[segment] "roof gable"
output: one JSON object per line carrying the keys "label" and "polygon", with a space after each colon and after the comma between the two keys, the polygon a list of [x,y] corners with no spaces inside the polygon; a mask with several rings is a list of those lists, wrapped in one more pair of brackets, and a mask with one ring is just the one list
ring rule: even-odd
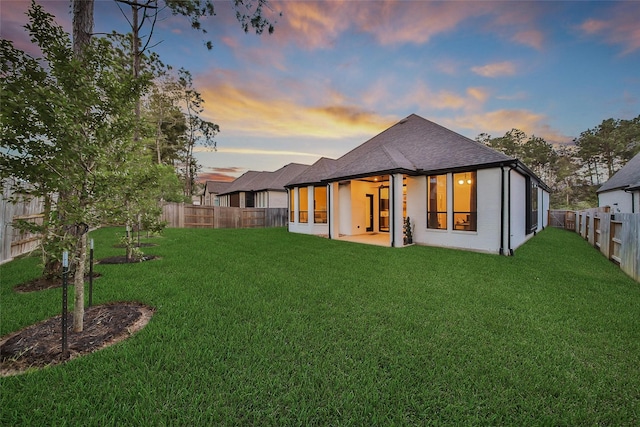
{"label": "roof gable", "polygon": [[232,182],[228,181],[206,181],[204,189],[204,193],[213,193],[217,194],[224,193],[230,186]]}
{"label": "roof gable", "polygon": [[640,153],[638,153],[622,168],[617,172],[604,184],[597,190],[598,193],[606,191],[628,188],[637,188],[640,184]]}
{"label": "roof gable", "polygon": [[290,186],[306,184],[314,184],[319,183],[335,172],[337,161],[326,157],[322,157],[312,165],[305,168],[305,170],[300,173],[294,178],[287,182],[286,187]]}
{"label": "roof gable", "polygon": [[508,156],[478,142],[470,139],[414,114],[412,114],[338,159],[336,171],[326,179],[334,180],[367,174],[395,171],[414,172],[433,171],[494,164],[516,160]]}

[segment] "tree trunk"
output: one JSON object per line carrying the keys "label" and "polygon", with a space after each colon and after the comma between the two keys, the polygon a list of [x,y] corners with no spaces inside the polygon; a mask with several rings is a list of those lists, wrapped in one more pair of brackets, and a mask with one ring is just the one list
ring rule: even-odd
{"label": "tree trunk", "polygon": [[76,58],[80,58],[86,45],[88,45],[90,41],[93,32],[94,22],[93,11],[94,13],[94,0],[73,0],[73,50]]}
{"label": "tree trunk", "polygon": [[74,277],[74,293],[75,297],[74,301],[73,330],[75,332],[83,332],[84,304],[84,276],[87,252],[86,249],[87,234],[85,233],[79,236],[78,241],[78,246],[76,254],[77,262]]}
{"label": "tree trunk", "polygon": [[[83,54],[86,47],[90,42],[92,36],[94,23],[93,12],[94,14],[94,0],[73,0],[73,51],[76,58],[82,60]],[[76,223],[75,232],[75,236],[77,239],[77,250],[76,254],[77,264],[75,270],[74,280],[75,290],[74,321],[73,328],[74,332],[81,332],[83,329],[84,307],[84,271],[86,259],[86,234]],[[59,197],[65,197],[64,193],[60,193]],[[65,194],[68,198],[71,194]]]}

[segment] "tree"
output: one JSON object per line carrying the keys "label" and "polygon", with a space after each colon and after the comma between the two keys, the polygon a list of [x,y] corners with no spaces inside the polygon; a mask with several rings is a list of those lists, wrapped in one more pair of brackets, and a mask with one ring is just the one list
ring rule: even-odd
{"label": "tree", "polygon": [[476,140],[497,150],[502,152],[507,155],[518,159],[534,171],[539,177],[545,181],[551,179],[553,174],[552,167],[557,157],[557,155],[552,145],[547,142],[542,138],[534,135],[528,137],[525,132],[514,128],[501,137],[493,138],[489,135],[485,133],[479,134]]}
{"label": "tree", "polygon": [[578,148],[578,154],[587,168],[588,174],[592,184],[598,184],[609,178],[629,161],[640,149],[640,116],[630,120],[622,120],[610,118],[602,121],[600,125],[582,132],[574,142]]}
{"label": "tree", "polygon": [[186,120],[186,142],[184,156],[184,170],[185,196],[191,196],[194,190],[195,178],[197,171],[197,164],[193,153],[196,143],[198,143],[215,148],[216,144],[214,138],[219,131],[219,126],[211,122],[204,120],[200,116],[204,110],[203,105],[204,101],[199,93],[193,87],[191,74],[186,69],[180,69],[178,83],[181,90],[181,95],[180,100],[183,106]]}
{"label": "tree", "polygon": [[[0,43],[2,104],[0,102],[2,143],[0,154],[0,176],[15,178],[20,191],[25,189],[33,196],[45,198],[57,193],[57,200],[50,198],[51,206],[45,223],[49,227],[38,230],[44,233],[43,250],[46,266],[51,266],[50,258],[58,261],[63,249],[72,252],[70,269],[75,275],[76,288],[83,288],[84,259],[86,252],[84,233],[88,227],[99,225],[105,213],[95,210],[96,203],[107,194],[96,190],[107,187],[111,179],[109,171],[113,161],[131,150],[131,130],[135,122],[131,94],[138,94],[142,88],[141,81],[130,78],[123,70],[119,56],[106,39],[90,39],[82,49],[80,57],[76,56],[69,37],[38,4],[32,3],[27,28],[33,41],[42,51],[42,58],[33,57],[15,48],[11,42],[3,39]],[[82,321],[74,316],[74,330],[82,329]],[[45,270],[44,275],[54,275],[58,273]]]}

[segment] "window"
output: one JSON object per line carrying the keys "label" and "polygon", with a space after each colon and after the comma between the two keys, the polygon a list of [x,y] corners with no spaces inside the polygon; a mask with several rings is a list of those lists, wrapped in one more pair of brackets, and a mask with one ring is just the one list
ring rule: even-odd
{"label": "window", "polygon": [[299,223],[308,223],[308,187],[301,187],[299,190]]}
{"label": "window", "polygon": [[294,205],[295,197],[295,189],[293,188],[289,190],[289,208],[290,222],[295,222],[295,203]]}
{"label": "window", "polygon": [[229,206],[234,207],[240,207],[240,194],[236,192],[230,195],[230,202]]}
{"label": "window", "polygon": [[253,192],[245,192],[245,207],[248,208],[254,208],[255,206],[255,193]]}
{"label": "window", "polygon": [[314,186],[314,223],[327,223],[327,186]]}
{"label": "window", "polygon": [[526,212],[527,210],[526,234],[530,234],[536,230],[538,225],[538,185],[528,177],[526,183],[527,189]]}
{"label": "window", "polygon": [[454,230],[477,231],[477,196],[476,171],[471,172],[457,173],[453,174],[453,214]]}
{"label": "window", "polygon": [[383,186],[379,188],[379,231],[384,232],[389,232],[389,216],[390,212],[389,197],[389,186]]}
{"label": "window", "polygon": [[427,176],[428,181],[427,210],[427,228],[438,229],[447,229],[447,175]]}

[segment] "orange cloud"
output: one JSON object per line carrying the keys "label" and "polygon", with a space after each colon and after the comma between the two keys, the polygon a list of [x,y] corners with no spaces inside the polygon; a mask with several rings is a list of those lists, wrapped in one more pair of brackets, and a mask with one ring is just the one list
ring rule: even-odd
{"label": "orange cloud", "polygon": [[333,1],[283,1],[274,3],[275,7],[283,13],[274,36],[282,43],[287,43],[292,40],[300,46],[309,50],[332,48],[342,33],[351,30],[372,35],[381,45],[412,44],[423,44],[429,42],[434,36],[453,30],[469,19],[483,16],[487,18],[487,24],[482,28],[488,32],[493,32],[513,41],[540,49],[543,37],[541,32],[535,29],[535,21],[539,13],[533,13],[534,6],[526,6],[522,3],[512,4],[500,2],[465,2],[463,6],[460,2],[434,2],[389,0],[364,2],[343,0]]}
{"label": "orange cloud", "polygon": [[[220,125],[222,132],[255,136],[288,137],[292,136],[326,138],[340,138],[371,135],[379,132],[392,123],[396,118],[384,117],[348,103],[346,97],[326,88],[319,88],[316,95],[310,97],[308,92],[290,89],[298,86],[299,82],[283,83],[290,86],[286,90],[282,90],[282,85],[267,84],[263,81],[255,81],[248,83],[241,77],[228,73],[214,73],[200,80],[208,82],[198,86],[205,102],[203,117]],[[310,100],[315,100],[312,106],[308,105]]]}
{"label": "orange cloud", "polygon": [[397,101],[397,106],[401,108],[414,105],[420,110],[426,109],[447,110],[464,110],[469,111],[478,109],[484,103],[488,97],[488,93],[483,88],[475,87],[467,88],[464,94],[459,94],[448,90],[432,91],[423,83],[418,83],[412,92]]}
{"label": "orange cloud", "polygon": [[529,135],[535,135],[543,138],[549,142],[554,143],[567,143],[571,141],[571,137],[562,134],[550,126],[546,123],[547,117],[527,110],[507,110],[503,109],[484,113],[472,114],[466,116],[442,120],[451,126],[472,130],[477,133],[486,133],[495,136],[500,136],[514,128],[520,129]]}
{"label": "orange cloud", "polygon": [[472,71],[480,76],[492,78],[506,76],[510,76],[516,74],[516,68],[515,64],[509,61],[504,61],[502,62],[489,64],[482,66],[476,66],[471,68]]}
{"label": "orange cloud", "polygon": [[300,46],[311,50],[331,47],[340,34],[350,26],[348,14],[343,13],[343,9],[349,6],[347,2],[340,1],[322,2],[306,2],[301,1],[291,2],[285,2],[278,3],[278,7],[282,10],[283,16],[280,20],[280,25],[274,35],[278,39],[285,42],[295,40]]}
{"label": "orange cloud", "polygon": [[597,35],[602,36],[607,43],[611,44],[622,45],[624,48],[622,54],[628,54],[640,49],[640,25],[638,25],[638,16],[640,16],[640,2],[622,2],[614,4],[609,14],[599,19],[589,19],[582,23],[579,28],[582,32],[588,35]]}

